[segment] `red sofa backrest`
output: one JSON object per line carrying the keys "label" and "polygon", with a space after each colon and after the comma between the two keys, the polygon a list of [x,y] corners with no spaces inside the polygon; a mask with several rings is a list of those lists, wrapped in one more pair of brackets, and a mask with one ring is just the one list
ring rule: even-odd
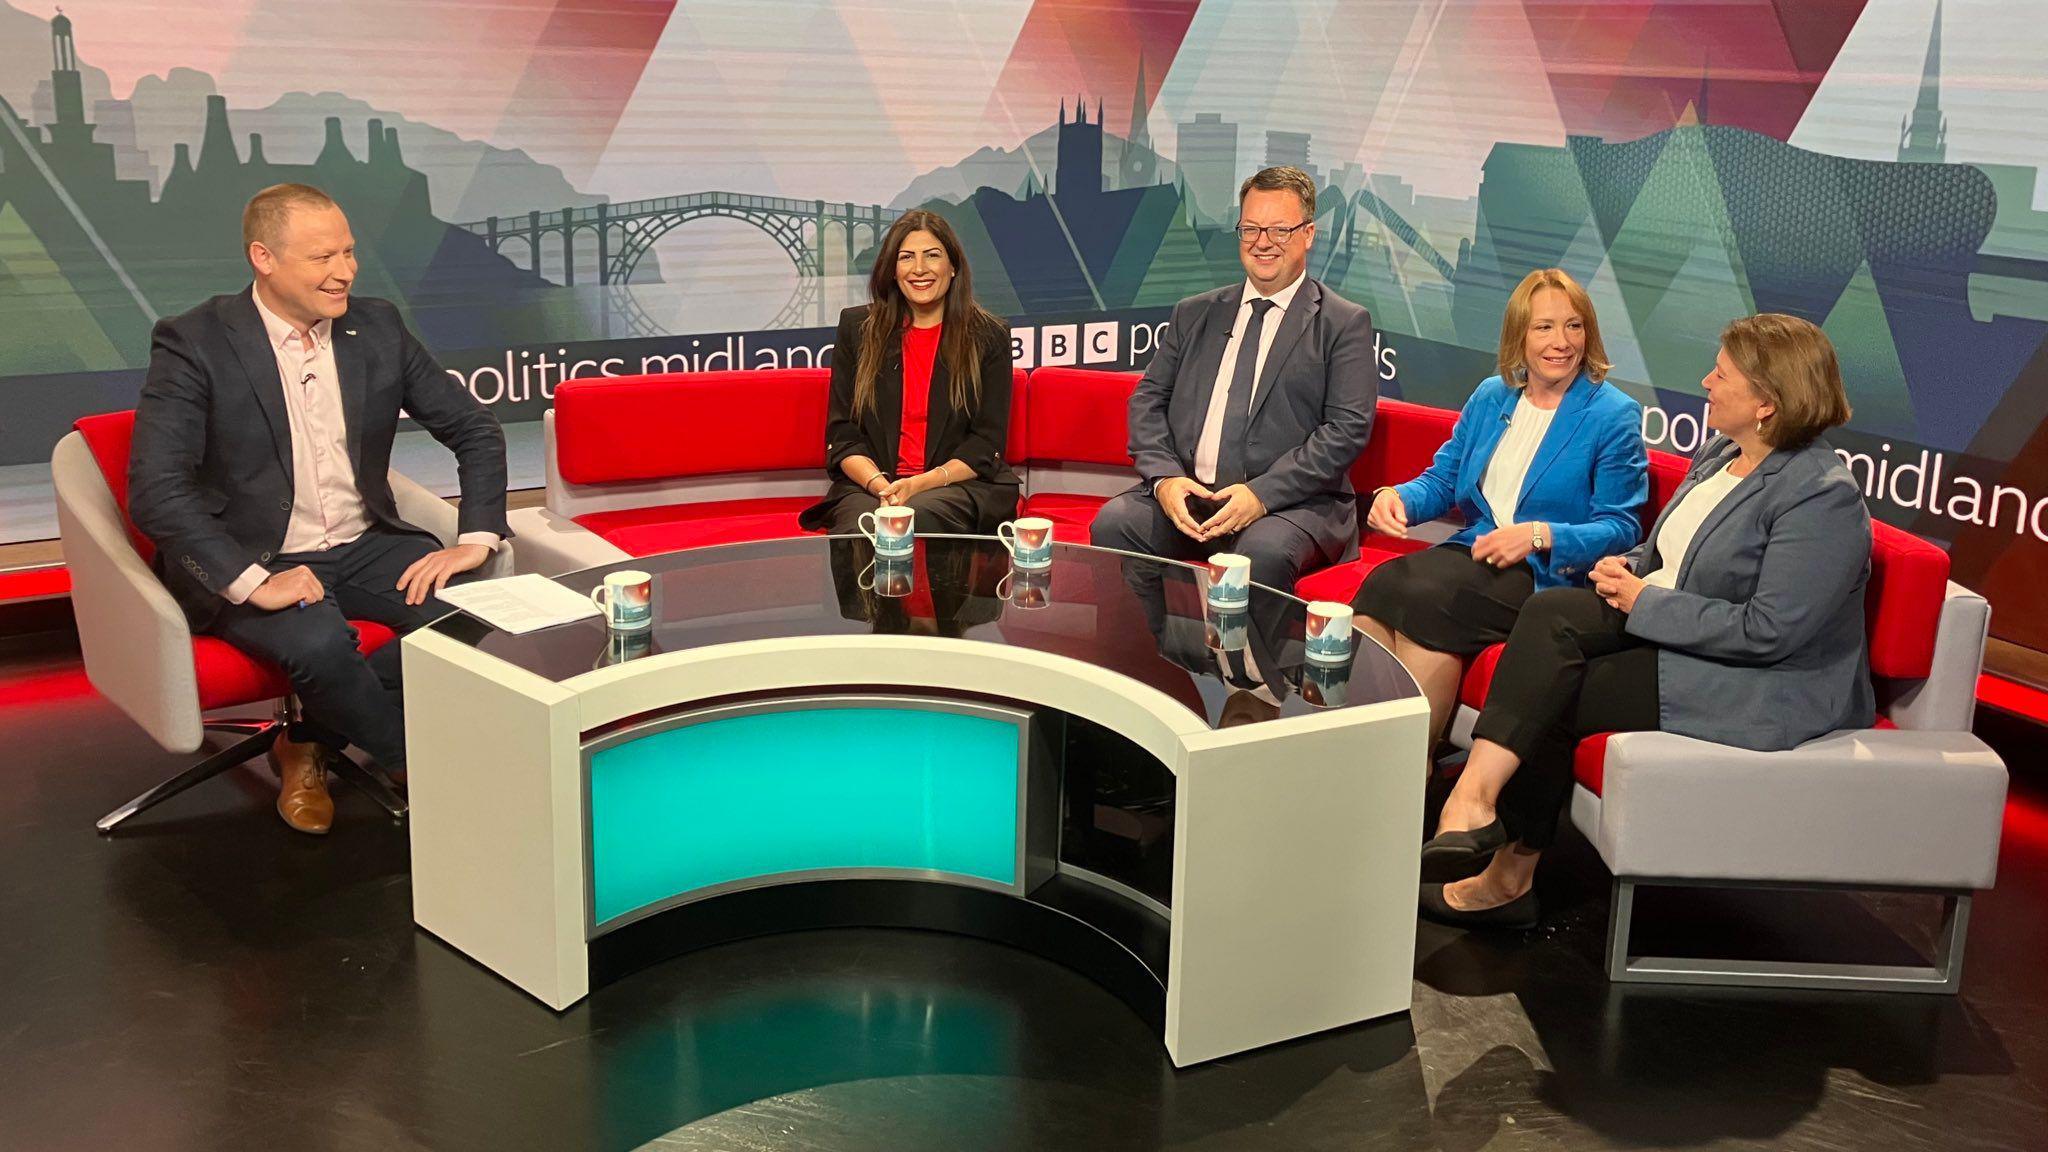
{"label": "red sofa backrest", "polygon": [[1451,438],[1458,412],[1384,397],[1378,399],[1369,442],[1351,469],[1352,482],[1362,501],[1370,501],[1372,491],[1384,486],[1403,483],[1422,473],[1432,462],[1438,449]]}
{"label": "red sofa backrest", "polygon": [[1128,467],[1134,466],[1127,450],[1129,400],[1143,374],[1057,367],[1041,368],[1030,373],[1025,439],[1021,450],[1013,448],[1013,457],[1022,462],[1083,463]]}
{"label": "red sofa backrest", "polygon": [[130,459],[135,415],[133,409],[87,416],[74,421],[74,427],[81,435],[94,458],[120,509],[131,542],[146,562],[154,558],[154,547],[151,541],[138,530],[128,516],[129,498],[128,464]]}
{"label": "red sofa backrest", "polygon": [[1004,452],[1013,466],[1021,466],[1028,458],[1029,373],[1023,369],[1013,369],[1011,392],[1010,416]]}
{"label": "red sofa backrest", "polygon": [[555,393],[555,444],[559,473],[571,484],[596,484],[720,474],[824,468],[829,368],[797,368],[577,379],[564,382]]}
{"label": "red sofa backrest", "polygon": [[1648,454],[1650,491],[1648,505],[1642,512],[1642,530],[1647,533],[1655,519],[1667,505],[1683,482],[1691,463],[1688,457],[1652,449]]}
{"label": "red sofa backrest", "polygon": [[1871,571],[1865,602],[1870,665],[1875,678],[1925,679],[1932,667],[1936,638],[1945,601],[1950,567],[1949,553],[1934,544],[1904,530],[1874,520]]}

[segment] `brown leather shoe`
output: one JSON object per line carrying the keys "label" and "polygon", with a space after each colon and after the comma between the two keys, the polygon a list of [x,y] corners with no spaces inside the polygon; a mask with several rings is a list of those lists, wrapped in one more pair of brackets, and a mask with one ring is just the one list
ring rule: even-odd
{"label": "brown leather shoe", "polygon": [[331,827],[334,808],[327,786],[324,750],[317,743],[294,743],[281,731],[267,758],[281,785],[276,807],[279,814],[287,825],[297,831],[317,835],[327,833]]}

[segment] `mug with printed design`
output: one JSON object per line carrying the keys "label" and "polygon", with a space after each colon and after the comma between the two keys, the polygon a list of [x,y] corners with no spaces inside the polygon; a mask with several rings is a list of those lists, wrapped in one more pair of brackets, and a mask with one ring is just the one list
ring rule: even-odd
{"label": "mug with printed design", "polygon": [[1332,601],[1316,601],[1308,604],[1304,633],[1304,654],[1308,660],[1327,663],[1345,660],[1351,655],[1353,644],[1353,610],[1349,605]]}
{"label": "mug with printed design", "polygon": [[1053,522],[1044,517],[1023,517],[997,526],[996,533],[1008,549],[1016,569],[1040,569],[1051,566],[1053,547]]}
{"label": "mug with printed design", "polygon": [[1213,605],[1243,608],[1249,604],[1251,558],[1240,554],[1219,553],[1211,556],[1207,562],[1210,578],[1206,599]]}
{"label": "mug with printed design", "polygon": [[907,506],[879,506],[875,511],[862,513],[857,521],[860,532],[871,542],[878,557],[909,557],[914,549],[914,510]]}
{"label": "mug with printed design", "polygon": [[591,599],[602,611],[608,627],[616,631],[635,631],[650,628],[652,620],[651,602],[652,576],[644,571],[627,569],[608,573],[590,594]]}

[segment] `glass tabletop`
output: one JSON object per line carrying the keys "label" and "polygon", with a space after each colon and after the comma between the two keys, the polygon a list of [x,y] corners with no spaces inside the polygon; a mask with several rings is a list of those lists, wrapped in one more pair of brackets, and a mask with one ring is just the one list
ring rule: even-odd
{"label": "glass tabletop", "polygon": [[[1216,728],[1417,696],[1414,680],[1384,648],[1356,632],[1348,656],[1310,659],[1304,649],[1305,603],[1256,584],[1243,606],[1212,606],[1210,568],[1082,545],[1054,544],[1048,567],[1017,568],[1004,544],[993,537],[920,535],[908,559],[880,558],[865,537],[812,536],[686,549],[558,575],[556,582],[586,595],[610,572],[636,569],[652,575],[652,624],[640,633],[613,632],[597,617],[521,635],[502,632],[456,611],[429,627],[554,682],[649,655],[773,638],[867,634],[946,637],[1054,654],[1088,663],[1158,689]],[[1002,697],[1001,682],[956,687]]]}

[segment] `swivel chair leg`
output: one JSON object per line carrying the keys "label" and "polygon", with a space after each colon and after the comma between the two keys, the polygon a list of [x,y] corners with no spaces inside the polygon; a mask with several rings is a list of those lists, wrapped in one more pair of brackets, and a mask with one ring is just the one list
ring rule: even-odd
{"label": "swivel chair leg", "polygon": [[265,721],[229,721],[207,722],[202,726],[209,731],[240,734],[242,738],[173,777],[153,787],[104,816],[95,825],[101,834],[109,833],[129,818],[171,797],[260,755],[269,749],[284,726],[282,716]]}
{"label": "swivel chair leg", "polygon": [[361,765],[344,754],[335,754],[329,760],[329,767],[338,776],[346,780],[386,810],[394,820],[405,818],[408,810],[407,802],[397,789],[394,781],[378,767]]}

